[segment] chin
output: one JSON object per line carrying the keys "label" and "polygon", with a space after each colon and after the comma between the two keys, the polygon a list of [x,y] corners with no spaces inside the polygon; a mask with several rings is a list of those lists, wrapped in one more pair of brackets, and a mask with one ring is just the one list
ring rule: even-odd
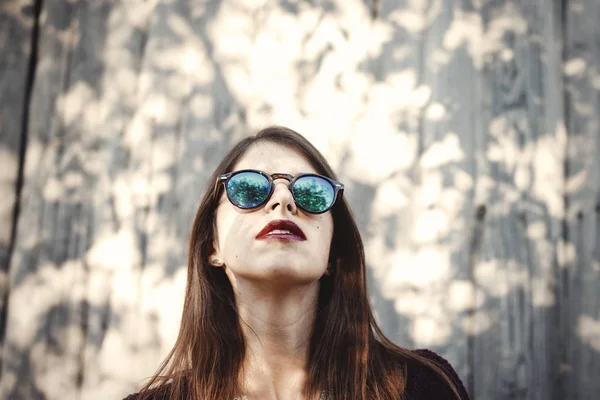
{"label": "chin", "polygon": [[257,274],[253,274],[253,279],[258,280],[272,281],[275,280],[281,284],[290,283],[309,283],[319,279],[323,273],[307,267],[303,266],[277,265],[271,265],[260,269]]}

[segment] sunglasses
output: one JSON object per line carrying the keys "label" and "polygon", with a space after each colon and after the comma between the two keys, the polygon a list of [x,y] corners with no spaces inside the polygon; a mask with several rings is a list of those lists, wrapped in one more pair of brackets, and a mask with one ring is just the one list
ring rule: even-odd
{"label": "sunglasses", "polygon": [[265,204],[274,192],[274,179],[285,179],[290,182],[288,186],[297,207],[310,214],[321,214],[331,209],[335,203],[339,195],[343,193],[344,185],[327,177],[311,173],[304,173],[294,176],[281,173],[268,174],[262,171],[246,169],[220,175],[217,179],[217,184],[224,183],[228,199],[232,204],[241,209],[252,209],[257,208]]}

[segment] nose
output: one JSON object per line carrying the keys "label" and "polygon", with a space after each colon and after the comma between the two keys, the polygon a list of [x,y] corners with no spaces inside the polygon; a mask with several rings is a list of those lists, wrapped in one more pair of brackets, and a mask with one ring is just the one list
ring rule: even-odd
{"label": "nose", "polygon": [[265,208],[268,212],[276,210],[279,207],[288,211],[293,214],[297,214],[297,207],[295,203],[291,192],[289,186],[289,182],[283,179],[278,179],[274,181],[274,191],[271,197],[265,206]]}

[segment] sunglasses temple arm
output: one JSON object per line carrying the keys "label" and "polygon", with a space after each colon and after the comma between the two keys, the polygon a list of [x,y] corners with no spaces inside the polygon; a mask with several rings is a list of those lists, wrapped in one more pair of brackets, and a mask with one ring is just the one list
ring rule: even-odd
{"label": "sunglasses temple arm", "polygon": [[226,180],[227,178],[222,176],[218,176],[216,181],[215,184],[214,189],[214,193],[216,194],[221,184],[223,184]]}

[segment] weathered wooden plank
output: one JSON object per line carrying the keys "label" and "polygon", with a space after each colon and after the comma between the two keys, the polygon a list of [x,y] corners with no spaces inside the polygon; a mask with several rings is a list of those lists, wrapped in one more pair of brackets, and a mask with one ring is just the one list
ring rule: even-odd
{"label": "weathered wooden plank", "polygon": [[[71,93],[74,102],[77,95],[83,95],[89,99],[90,105],[77,111],[86,118],[87,124],[82,127],[89,139],[85,140],[85,152],[91,156],[87,167],[93,170],[94,198],[90,211],[90,223],[93,229],[84,258],[88,273],[86,281],[88,289],[85,298],[89,311],[87,315],[85,344],[80,355],[82,362],[81,397],[86,399],[119,398],[131,392],[143,377],[149,376],[157,364],[156,340],[149,346],[147,337],[154,338],[156,329],[143,316],[144,298],[149,295],[143,291],[142,273],[147,259],[148,243],[146,222],[155,205],[150,200],[151,172],[148,168],[153,146],[148,130],[154,122],[150,116],[142,120],[137,116],[147,111],[143,109],[146,100],[142,70],[146,62],[147,45],[151,27],[150,21],[154,3],[133,1],[122,3],[107,2],[100,8],[103,23],[88,28],[87,41],[102,41],[102,68],[97,80],[91,88],[83,87]],[[89,18],[97,18],[98,9],[89,9]]]}
{"label": "weathered wooden plank", "polygon": [[562,125],[561,80],[558,66],[560,62],[559,31],[555,21],[561,14],[555,3],[506,1],[485,4],[480,11],[484,34],[482,38],[485,81],[481,94],[486,106],[487,121],[483,133],[475,137],[477,179],[475,192],[478,208],[473,221],[473,280],[480,305],[473,314],[469,325],[471,336],[471,395],[476,399],[558,399],[556,380],[559,338],[556,326],[558,305],[554,290],[556,284],[555,253],[560,237],[560,220],[562,216],[562,169],[565,140]]}
{"label": "weathered wooden plank", "polygon": [[102,26],[105,20],[102,10],[106,3],[57,1],[43,4],[38,42],[39,55],[31,101],[23,192],[18,234],[10,270],[11,296],[9,306],[1,390],[5,398],[78,398],[83,372],[81,355],[85,342],[87,316],[96,310],[86,302],[87,273],[83,258],[93,230],[89,223],[94,203],[92,183],[97,172],[86,166],[88,146],[93,146],[93,140],[85,136],[89,129],[90,112],[98,111],[89,109],[99,73],[102,69],[102,41],[94,36],[98,25]]}
{"label": "weathered wooden plank", "polygon": [[[475,398],[588,398],[597,391],[598,295],[598,162],[591,154],[598,154],[598,47],[594,44],[596,5],[571,5],[566,69],[571,105],[567,107],[569,135],[567,241],[560,247],[562,204],[561,178],[565,140],[558,41],[561,17],[556,2],[440,2],[428,7],[413,1],[380,3],[378,20],[371,22],[368,7],[360,2],[339,2],[335,11],[318,4],[240,7],[236,2],[189,3],[105,2],[44,1],[40,57],[33,94],[21,219],[10,276],[12,288],[1,393],[12,398],[119,398],[154,371],[176,335],[189,225],[207,176],[232,141],[270,122],[288,124],[306,134],[329,156],[346,185],[368,250],[369,278],[375,309],[386,333],[404,347],[432,347],[453,362]],[[564,392],[557,391],[559,350],[565,337],[568,345],[563,356]],[[565,280],[556,304],[557,263]],[[560,338],[555,329],[560,309],[563,324]]]}
{"label": "weathered wooden plank", "polygon": [[[415,220],[423,210],[414,210],[419,179],[414,172],[421,150],[417,145],[419,134],[419,120],[430,94],[427,81],[419,74],[423,64],[424,30],[429,28],[428,24],[415,29],[405,26],[397,16],[405,11],[414,11],[416,19],[424,16],[422,10],[412,10],[408,1],[382,3],[376,21],[370,22],[369,9],[365,7],[354,21],[343,21],[341,28],[348,32],[356,31],[351,24],[370,27],[353,35],[371,37],[372,42],[361,48],[361,43],[354,36],[335,44],[341,54],[351,44],[365,52],[354,55],[355,67],[338,67],[344,95],[331,96],[329,101],[352,104],[352,97],[357,96],[358,110],[351,109],[357,122],[348,126],[347,131],[351,134],[341,142],[348,149],[338,170],[342,181],[348,186],[345,195],[355,213],[366,251],[369,291],[373,308],[383,332],[398,345],[408,348],[445,344],[446,337],[432,335],[430,330],[423,334],[419,331],[431,326],[439,309],[438,299],[432,299],[431,314],[424,301],[440,277],[429,277],[415,269],[419,254],[419,248],[411,234],[415,227]],[[341,121],[340,126],[343,132],[348,121]],[[327,92],[325,84],[320,86],[320,92]],[[340,14],[352,11],[350,6]],[[322,34],[321,41],[328,36]]]}
{"label": "weathered wooden plank", "polygon": [[[463,6],[452,2],[439,2],[427,7],[416,2],[407,2],[393,11],[388,18],[394,21],[397,31],[388,51],[395,56],[392,71],[386,77],[388,82],[398,81],[407,87],[398,87],[393,95],[397,100],[395,111],[402,116],[396,119],[396,136],[406,135],[413,140],[415,154],[412,163],[402,178],[410,184],[402,190],[407,198],[407,206],[398,213],[392,251],[396,254],[390,274],[380,282],[392,290],[397,312],[409,318],[406,324],[413,348],[425,347],[433,349],[449,360],[466,383],[468,375],[468,341],[463,322],[472,306],[472,286],[469,280],[468,252],[470,243],[466,234],[472,206],[474,174],[472,151],[473,134],[480,122],[472,117],[480,114],[481,102],[475,89],[481,78],[478,61],[461,43],[448,44],[448,36],[454,34],[457,13],[468,12]],[[468,85],[449,85],[448,82],[459,82],[466,76],[471,77]],[[398,142],[397,150],[403,158],[405,151]],[[398,340],[400,346],[409,344]],[[402,184],[396,177],[396,184]]]}
{"label": "weathered wooden plank", "polygon": [[565,106],[568,137],[568,148],[566,164],[566,211],[561,263],[561,332],[565,342],[561,356],[562,388],[561,395],[565,398],[585,399],[597,397],[600,392],[600,285],[600,163],[597,158],[600,153],[600,28],[598,24],[600,16],[600,4],[595,0],[568,2],[564,17],[565,28],[564,43],[564,70],[566,102]]}
{"label": "weathered wooden plank", "polygon": [[24,138],[23,132],[26,127],[29,64],[31,60],[32,38],[34,27],[35,11],[32,1],[22,0],[0,3],[0,167],[0,349],[2,345],[5,331],[5,324],[8,289],[8,271],[11,247],[11,241],[15,231],[14,216],[18,199],[17,185],[21,160],[21,148]]}

